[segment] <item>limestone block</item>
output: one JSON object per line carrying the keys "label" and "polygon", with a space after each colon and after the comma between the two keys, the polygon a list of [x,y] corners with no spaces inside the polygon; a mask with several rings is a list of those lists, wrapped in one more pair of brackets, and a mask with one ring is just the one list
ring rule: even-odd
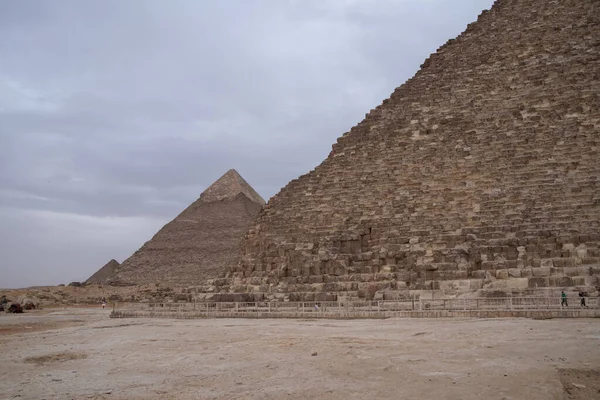
{"label": "limestone block", "polygon": [[513,289],[522,290],[527,289],[529,286],[529,279],[527,278],[509,278],[507,281],[507,286],[509,289]]}
{"label": "limestone block", "polygon": [[472,277],[478,279],[485,279],[487,275],[487,272],[484,270],[475,270],[477,271],[472,271],[471,274]]}
{"label": "limestone block", "polygon": [[446,293],[456,291],[457,287],[454,285],[454,281],[446,280],[448,281],[443,281],[439,282],[439,286],[438,287],[442,292]]}
{"label": "limestone block", "polygon": [[504,269],[500,269],[495,271],[496,279],[508,279],[508,270]]}
{"label": "limestone block", "polygon": [[491,261],[486,261],[481,263],[481,266],[483,270],[492,270],[496,269],[496,263]]}
{"label": "limestone block", "polygon": [[315,301],[326,302],[332,302],[337,300],[337,295],[332,293],[317,293],[315,299]]}
{"label": "limestone block", "polygon": [[541,259],[540,262],[542,268],[550,268],[554,267],[554,264],[552,259]]}
{"label": "limestone block", "polygon": [[516,247],[507,247],[504,252],[508,260],[517,260],[519,255],[519,252]]}
{"label": "limestone block", "polygon": [[578,274],[576,275],[582,276],[591,275],[593,272],[595,268],[590,266],[585,265],[581,265],[577,267],[576,268],[578,272]]}
{"label": "limestone block", "polygon": [[[588,246],[588,256],[591,257],[596,258],[600,257],[600,248],[592,248]],[[590,245],[591,247],[591,244]]]}
{"label": "limestone block", "polygon": [[331,283],[323,284],[321,287],[318,291],[327,292],[336,292],[340,290],[341,289],[341,285],[340,285],[336,282],[329,282]]}
{"label": "limestone block", "polygon": [[233,278],[231,282],[231,285],[234,286],[239,286],[244,284],[244,280],[240,278]]}
{"label": "limestone block", "polygon": [[554,276],[549,278],[549,286],[558,287],[568,287],[573,285],[573,281],[572,278],[568,277],[558,277]]}
{"label": "limestone block", "polygon": [[440,290],[440,285],[445,281],[430,280],[426,280],[424,283],[424,287],[427,288],[434,290]]}
{"label": "limestone block", "polygon": [[600,287],[600,276],[585,276],[584,279],[584,284],[585,286],[590,288],[588,291],[590,294],[595,291],[597,291],[597,288]]}
{"label": "limestone block", "polygon": [[395,285],[396,289],[404,289],[408,288],[408,286],[407,282],[401,281],[396,281],[392,283],[396,284]]}
{"label": "limestone block", "polygon": [[513,278],[521,278],[521,276],[522,270],[517,268],[509,268],[508,271],[509,276]]}
{"label": "limestone block", "polygon": [[374,280],[379,281],[390,281],[394,279],[395,281],[395,274],[388,272],[382,272],[375,274],[374,279]]}
{"label": "limestone block", "polygon": [[385,265],[386,266],[382,266],[378,269],[382,272],[380,273],[390,273],[395,272],[396,268],[395,266]]}
{"label": "limestone block", "polygon": [[545,277],[550,275],[550,268],[548,267],[541,267],[537,268],[532,268],[532,273],[534,277]]}
{"label": "limestone block", "polygon": [[383,294],[383,300],[397,300],[402,298],[402,297],[399,292],[395,291],[384,291]]}
{"label": "limestone block", "polygon": [[259,289],[261,288],[260,285],[250,285],[247,290],[252,293],[258,293],[263,292]]}
{"label": "limestone block", "polygon": [[549,285],[549,278],[547,277],[534,277],[532,278],[528,278],[528,284],[529,288],[541,288],[548,287]]}
{"label": "limestone block", "polygon": [[582,286],[586,284],[586,277],[582,276],[576,276],[578,277],[574,277],[570,278],[572,283],[572,286]]}
{"label": "limestone block", "polygon": [[452,290],[466,292],[470,290],[471,290],[471,280],[462,280],[456,279],[458,280],[454,280],[444,281],[440,282],[440,290],[444,291],[445,290]]}
{"label": "limestone block", "polygon": [[243,293],[248,291],[248,287],[244,285],[240,285],[242,286],[237,286],[233,288],[233,292],[236,293]]}
{"label": "limestone block", "polygon": [[469,276],[468,271],[464,270],[460,270],[458,271],[454,271],[454,278],[464,280],[469,278]]}
{"label": "limestone block", "polygon": [[494,289],[507,289],[508,287],[508,280],[504,279],[500,280],[496,280],[492,281],[490,287]]}
{"label": "limestone block", "polygon": [[469,280],[470,284],[470,290],[478,290],[482,288],[483,286],[483,279],[471,279]]}
{"label": "limestone block", "polygon": [[587,249],[585,245],[579,245],[575,250],[575,254],[577,258],[582,259],[587,257]]}
{"label": "limestone block", "polygon": [[[316,301],[316,299],[317,293],[311,292],[307,292],[309,293],[302,293],[301,296],[300,301],[304,301],[309,302]],[[290,300],[291,302],[291,299]]]}
{"label": "limestone block", "polygon": [[318,253],[318,259],[321,261],[326,261],[331,259],[331,256],[327,250],[321,249]]}
{"label": "limestone block", "polygon": [[[581,258],[581,264],[584,265],[591,265],[600,264],[600,258],[591,257]],[[589,250],[588,251],[589,253]]]}

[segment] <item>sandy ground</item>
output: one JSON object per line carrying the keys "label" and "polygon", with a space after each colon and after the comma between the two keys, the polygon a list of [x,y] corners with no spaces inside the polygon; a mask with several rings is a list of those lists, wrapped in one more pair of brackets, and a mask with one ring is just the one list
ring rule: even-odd
{"label": "sandy ground", "polygon": [[0,316],[0,399],[371,399],[578,399],[600,399],[600,320],[456,319],[404,319],[339,321],[222,319],[208,320],[109,319],[109,310],[79,308]]}

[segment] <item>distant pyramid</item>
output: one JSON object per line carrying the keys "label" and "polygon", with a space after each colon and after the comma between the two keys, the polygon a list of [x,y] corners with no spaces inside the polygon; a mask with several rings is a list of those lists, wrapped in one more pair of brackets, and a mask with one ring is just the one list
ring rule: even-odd
{"label": "distant pyramid", "polygon": [[251,222],[265,203],[264,199],[232,168],[202,193],[200,197],[173,220],[167,224],[148,242],[121,264],[114,275],[108,279],[108,283],[117,284],[145,284],[158,282],[173,285],[187,285],[198,284],[207,279],[215,278],[224,274],[228,267],[236,266],[239,259],[239,245]]}
{"label": "distant pyramid", "polygon": [[116,260],[112,259],[111,260],[90,277],[85,283],[88,284],[99,284],[104,283],[107,279],[113,275],[115,271],[120,265]]}

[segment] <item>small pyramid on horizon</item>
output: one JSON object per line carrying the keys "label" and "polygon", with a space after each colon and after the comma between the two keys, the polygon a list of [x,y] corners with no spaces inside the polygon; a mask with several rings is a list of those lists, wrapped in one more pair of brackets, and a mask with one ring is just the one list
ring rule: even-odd
{"label": "small pyramid on horizon", "polygon": [[231,169],[201,193],[200,197],[161,229],[137,251],[120,265],[105,282],[111,284],[145,284],[161,282],[170,285],[187,285],[200,284],[206,280],[222,276],[228,268],[237,264],[239,260],[239,245],[250,224],[265,203],[264,199],[244,180],[236,170]]}
{"label": "small pyramid on horizon", "polygon": [[89,278],[84,282],[87,284],[99,284],[103,283],[114,274],[114,271],[121,265],[114,259],[112,259],[102,267]]}

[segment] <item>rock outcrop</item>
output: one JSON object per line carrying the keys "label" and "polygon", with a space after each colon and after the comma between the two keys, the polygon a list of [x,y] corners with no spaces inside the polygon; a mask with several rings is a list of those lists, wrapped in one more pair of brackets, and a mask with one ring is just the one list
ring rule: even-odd
{"label": "rock outcrop", "polygon": [[332,153],[316,169],[287,184],[266,206],[244,240],[242,260],[226,277],[198,290],[230,299],[232,293],[245,293],[249,299],[279,296],[291,300],[333,300],[340,297],[378,299],[416,296],[432,290],[455,295],[471,293],[486,294],[526,293],[542,288],[579,287],[595,293],[600,271],[600,2],[595,0],[499,0],[455,39],[450,40],[423,63],[421,70],[333,145]]}
{"label": "rock outcrop", "polygon": [[239,249],[240,243],[251,222],[256,216],[264,204],[264,199],[234,170],[230,170],[202,193],[200,197],[173,220],[166,225],[149,241],[117,268],[107,282],[118,285],[159,283],[169,285],[193,285],[224,274],[230,268],[239,262]]}

